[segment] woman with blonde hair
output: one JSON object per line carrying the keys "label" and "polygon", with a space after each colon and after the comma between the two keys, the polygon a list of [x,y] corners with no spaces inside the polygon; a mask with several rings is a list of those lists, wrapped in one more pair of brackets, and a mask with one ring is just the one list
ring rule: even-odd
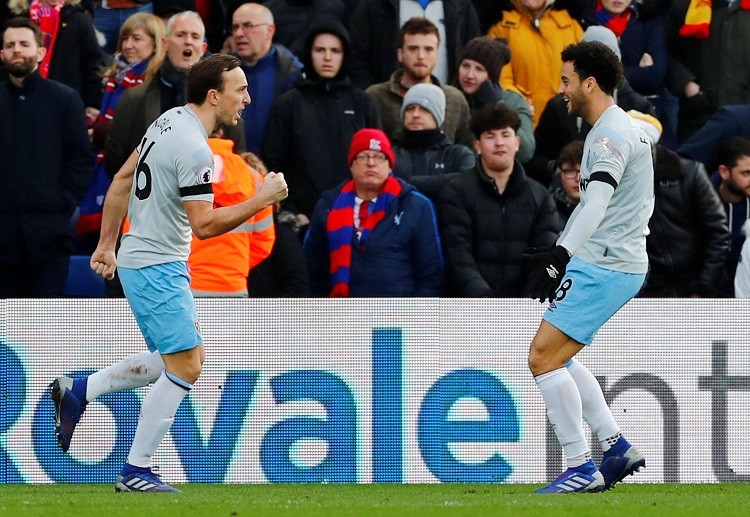
{"label": "woman with blonde hair", "polygon": [[161,18],[149,13],[136,13],[128,18],[121,27],[113,63],[110,67],[102,70],[104,90],[100,111],[93,124],[92,139],[96,155],[92,182],[86,195],[80,206],[80,214],[75,227],[81,253],[91,251],[98,240],[104,197],[111,181],[104,168],[104,151],[107,132],[114,116],[117,103],[124,91],[152,78],[162,65],[165,53],[163,46],[165,35],[165,25]]}

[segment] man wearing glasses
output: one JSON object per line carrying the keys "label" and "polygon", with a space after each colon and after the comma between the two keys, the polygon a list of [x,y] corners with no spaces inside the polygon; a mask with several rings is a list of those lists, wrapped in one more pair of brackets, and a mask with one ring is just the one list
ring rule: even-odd
{"label": "man wearing glasses", "polygon": [[241,67],[245,74],[248,82],[248,88],[252,101],[242,113],[245,126],[247,150],[261,155],[261,145],[271,106],[277,97],[291,88],[302,71],[303,65],[298,58],[282,45],[271,43],[276,29],[271,11],[263,5],[252,3],[242,4],[233,14],[231,29],[231,44],[233,52],[241,61]]}
{"label": "man wearing glasses", "polygon": [[442,293],[443,275],[443,256],[432,202],[410,185],[391,174],[396,160],[390,142],[382,131],[375,129],[360,129],[352,138],[347,160],[353,177],[334,189],[324,192],[315,208],[304,244],[309,270],[311,294],[315,296],[340,297],[419,297],[438,296]]}

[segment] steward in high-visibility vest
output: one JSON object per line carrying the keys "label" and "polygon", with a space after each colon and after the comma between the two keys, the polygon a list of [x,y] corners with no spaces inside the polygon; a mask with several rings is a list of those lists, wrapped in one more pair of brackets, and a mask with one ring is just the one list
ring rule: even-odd
{"label": "steward in high-visibility vest", "polygon": [[[222,235],[202,240],[193,235],[190,258],[188,262],[191,280],[191,288],[195,297],[248,297],[247,278],[250,270],[270,254],[275,238],[275,230],[273,218],[273,206],[268,206],[235,229]],[[234,141],[217,138],[209,138],[208,143],[214,154],[214,169],[212,182],[215,207],[234,205],[254,195],[260,190],[264,177],[249,166],[241,156],[233,152]]]}

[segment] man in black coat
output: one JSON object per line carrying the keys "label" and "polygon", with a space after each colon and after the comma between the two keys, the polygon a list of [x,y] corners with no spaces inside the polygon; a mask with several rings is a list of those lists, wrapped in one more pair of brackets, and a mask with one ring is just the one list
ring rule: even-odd
{"label": "man in black coat", "polygon": [[661,123],[653,117],[630,111],[629,115],[634,118],[651,140],[654,156],[654,190],[655,202],[654,211],[649,223],[650,233],[647,237],[647,250],[650,269],[640,296],[655,297],[716,297],[724,275],[724,266],[729,247],[729,231],[727,217],[718,195],[710,181],[703,164],[679,157],[676,153],[657,143],[661,133]]}
{"label": "man in black coat", "polygon": [[471,168],[475,165],[475,156],[472,150],[462,144],[454,144],[441,129],[445,116],[445,95],[440,87],[427,83],[420,83],[412,87],[406,92],[401,109],[401,115],[404,127],[401,139],[395,144],[396,163],[393,173],[398,177],[406,180],[433,201],[437,201],[445,184],[460,171]]}
{"label": "man in black coat", "polygon": [[0,298],[17,297],[63,297],[69,267],[72,236],[70,217],[85,193],[93,170],[93,153],[88,139],[83,104],[78,94],[69,87],[40,77],[38,65],[45,53],[40,28],[28,18],[11,19],[3,33],[2,61],[9,74],[8,81],[0,86],[0,154],[3,158],[0,177],[0,186],[4,199],[0,215]]}
{"label": "man in black coat", "polygon": [[349,34],[341,23],[334,19],[328,19],[314,25],[308,32],[304,51],[301,57],[304,64],[304,77],[299,79],[294,87],[277,98],[270,110],[268,124],[264,134],[262,158],[269,170],[283,172],[288,181],[290,196],[282,203],[285,209],[305,217],[300,221],[306,225],[322,193],[336,186],[351,175],[347,162],[347,154],[352,136],[359,130],[366,127],[376,128],[381,125],[369,99],[364,92],[352,86],[349,77],[350,43]]}
{"label": "man in black coat", "polygon": [[552,197],[544,186],[526,176],[522,166],[514,159],[521,143],[516,133],[521,121],[515,111],[503,104],[492,104],[473,112],[470,126],[477,140],[474,147],[480,157],[474,168],[461,173],[445,186],[439,207],[449,295],[464,297],[520,297],[528,295],[526,273],[523,263],[522,255],[527,247],[550,246],[554,244],[562,228]]}

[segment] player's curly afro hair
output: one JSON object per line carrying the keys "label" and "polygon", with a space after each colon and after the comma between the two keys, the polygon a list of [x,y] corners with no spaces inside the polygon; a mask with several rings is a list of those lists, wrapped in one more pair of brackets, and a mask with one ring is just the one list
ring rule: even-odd
{"label": "player's curly afro hair", "polygon": [[576,73],[582,81],[589,77],[593,77],[603,92],[613,96],[614,90],[623,78],[623,70],[621,62],[615,53],[607,46],[597,41],[585,41],[569,45],[561,52],[562,62],[572,62]]}

